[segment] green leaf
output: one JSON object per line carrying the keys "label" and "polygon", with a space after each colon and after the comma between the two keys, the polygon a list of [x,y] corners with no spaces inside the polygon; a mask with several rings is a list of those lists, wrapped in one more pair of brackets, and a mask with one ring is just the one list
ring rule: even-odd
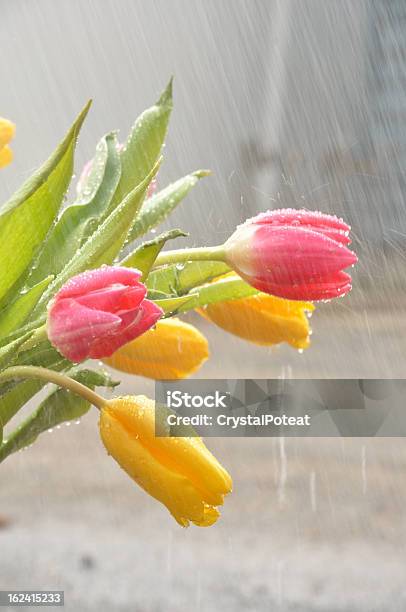
{"label": "green leaf", "polygon": [[[48,340],[39,341],[35,346],[30,346],[35,333],[32,333],[26,337],[22,336],[23,339],[20,350],[15,351],[12,359],[8,365],[31,365],[56,369],[68,369],[72,367],[72,363],[61,356],[56,349],[52,346]],[[11,388],[16,385],[19,381],[8,381],[0,383],[0,397]],[[24,348],[24,344],[29,340],[28,347]],[[14,346],[19,339],[12,343]]]}
{"label": "green leaf", "polygon": [[[111,171],[114,177],[116,173],[114,168],[119,165],[119,174],[121,174],[121,163],[116,159],[119,157],[117,135],[116,131],[112,131],[102,136],[96,146],[94,157],[81,169],[76,187],[76,201],[74,205],[88,205],[94,198],[99,190],[105,176]],[[82,174],[86,168],[86,175],[82,178]],[[111,161],[112,163],[110,168],[107,167]]]}
{"label": "green leaf", "polygon": [[28,317],[44,291],[53,279],[53,276],[49,276],[24,293],[9,306],[0,310],[0,337],[5,337],[12,332],[20,327]]}
{"label": "green leaf", "polygon": [[[20,408],[40,391],[46,384],[43,380],[29,379],[23,380],[8,381],[0,386],[0,419],[3,423],[3,426],[7,424]],[[59,356],[59,359],[49,360],[44,359],[44,363],[38,363],[38,360],[35,360],[35,365],[46,366],[55,371],[62,371],[71,367],[71,363],[67,361]],[[34,365],[28,360],[27,365]]]}
{"label": "green leaf", "polygon": [[128,241],[130,242],[138,238],[163,221],[186,196],[201,178],[210,174],[209,170],[199,170],[191,174],[187,175],[166,187],[166,188],[144,201],[140,211],[129,234]]}
{"label": "green leaf", "polygon": [[58,390],[53,393],[45,400],[40,405],[37,410],[20,425],[0,447],[0,462],[4,460],[9,455],[33,443],[41,433],[50,429],[63,422],[78,419],[82,416],[89,410],[91,405],[87,401],[82,398],[72,394],[65,390]]}
{"label": "green leaf", "polygon": [[46,383],[42,381],[33,380],[31,379],[17,382],[7,390],[7,392],[0,398],[0,419],[3,423],[3,427],[9,422],[22,406],[38,393]]}
{"label": "green leaf", "polygon": [[207,304],[243,298],[257,294],[259,291],[251,286],[241,279],[237,277],[233,278],[224,278],[195,290],[191,293],[197,293],[199,306],[203,306]]}
{"label": "green leaf", "polygon": [[[63,358],[59,352],[54,348],[48,340],[44,340],[35,346],[25,350],[21,350],[16,361],[16,364],[21,365],[31,365],[52,368],[54,363],[60,362]],[[64,362],[64,368],[72,367],[71,362],[65,359]]]}
{"label": "green leaf", "polygon": [[105,217],[109,205],[119,182],[121,171],[120,157],[117,148],[118,144],[115,133],[110,133],[101,139],[97,146],[91,171],[79,194],[76,203],[66,208],[47,238],[46,242],[29,280],[30,284],[35,283],[49,273],[58,274],[72,258],[84,242],[96,229]]}
{"label": "green leaf", "polygon": [[167,241],[173,239],[180,237],[186,237],[188,234],[179,229],[173,229],[160,235],[154,239],[146,242],[141,245],[124,259],[120,263],[121,266],[136,268],[142,272],[142,281],[146,278],[158,255]]}
{"label": "green leaf", "polygon": [[[89,402],[67,390],[58,388],[49,395],[39,406],[9,437],[0,447],[0,462],[9,455],[33,443],[41,433],[66,421],[77,419],[84,415],[90,408]],[[116,386],[116,382],[111,380],[108,374],[89,370],[75,370],[68,372],[72,378],[92,388],[96,386]]]}
{"label": "green leaf", "polygon": [[9,366],[15,359],[18,354],[19,348],[31,337],[33,332],[28,332],[17,339],[6,345],[0,348],[0,370],[1,370]]}
{"label": "green leaf", "polygon": [[[247,297],[258,293],[258,291],[239,278],[225,278],[202,287],[193,289],[191,292],[182,297],[170,299],[154,300],[157,305],[164,309],[165,313],[183,313],[198,307],[203,307],[208,304]],[[177,303],[176,300],[184,300],[184,303]]]}
{"label": "green leaf", "polygon": [[[8,423],[21,407],[47,384],[42,380],[28,379],[22,380],[9,381],[0,385],[0,420],[4,425]],[[49,353],[44,355],[42,361],[37,359],[32,361],[27,359],[26,365],[37,365],[50,368],[55,371],[67,371],[70,376],[79,370],[71,368],[71,363],[64,359],[58,354],[56,358]],[[103,373],[86,370],[87,374],[86,384],[97,386],[115,386],[120,383],[113,381],[104,371]]]}
{"label": "green leaf", "polygon": [[5,337],[0,339],[0,347],[3,347],[13,341],[30,332],[34,333],[45,324],[46,317],[44,315],[40,318],[36,319],[33,321],[25,324],[12,332]]}
{"label": "green leaf", "polygon": [[160,292],[167,294],[183,295],[195,286],[199,286],[209,281],[230,271],[230,268],[225,264],[221,262],[211,261],[195,261],[184,264],[175,264],[156,269],[150,272],[147,281],[148,290],[152,292]]}
{"label": "green leaf", "polygon": [[[122,170],[120,181],[110,207],[111,212],[138,184],[142,182],[159,157],[166,134],[172,107],[172,78],[161,96],[155,105],[145,111],[138,117],[124,146],[120,153]],[[142,205],[140,200],[138,206]]]}
{"label": "green leaf", "polygon": [[210,261],[197,261],[188,263],[182,268],[178,269],[178,285],[181,292],[189,291],[193,287],[206,283],[219,276],[221,276],[230,272],[230,268],[224,262]]}
{"label": "green leaf", "polygon": [[171,298],[167,298],[163,299],[153,300],[164,312],[166,316],[173,316],[178,313],[193,309],[199,305],[198,294],[187,294],[189,295]]}
{"label": "green leaf", "polygon": [[164,299],[173,298],[173,295],[158,291],[150,290],[147,293],[147,298],[154,301],[157,300]]}
{"label": "green leaf", "polygon": [[32,316],[38,317],[54,293],[71,277],[85,270],[96,268],[104,264],[111,264],[121,249],[133,220],[138,204],[142,199],[150,182],[155,175],[159,167],[159,161],[144,179],[105,220],[94,233],[75,254],[71,261],[58,276],[43,295]]}
{"label": "green leaf", "polygon": [[83,369],[79,366],[76,366],[67,371],[67,375],[77,381],[93,389],[97,387],[113,388],[119,385],[120,381],[113,379],[107,369],[99,370]]}
{"label": "green leaf", "polygon": [[[22,366],[29,365],[49,368],[58,371],[67,370],[72,368],[72,363],[66,359],[52,346],[48,340],[43,340],[34,346],[24,349],[24,347],[21,349],[12,361],[13,366],[17,365]],[[10,390],[16,386],[21,384],[20,380],[4,382],[0,384],[0,412],[2,408],[3,399]],[[34,334],[31,336],[31,340]]]}
{"label": "green leaf", "polygon": [[74,150],[79,131],[88,111],[90,104],[89,102],[80,114],[65,138],[45,164],[22,186],[2,208],[0,214],[0,259],[2,267],[2,272],[0,276],[0,300],[16,282],[30,264],[38,248],[44,240],[57,214],[69,185],[72,175]]}

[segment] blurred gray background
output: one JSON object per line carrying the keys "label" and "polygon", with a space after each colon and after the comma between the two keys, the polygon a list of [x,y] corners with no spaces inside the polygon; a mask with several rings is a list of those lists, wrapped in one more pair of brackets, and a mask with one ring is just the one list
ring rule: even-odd
{"label": "blurred gray background", "polygon": [[[223,241],[239,222],[261,210],[294,205],[341,214],[353,224],[354,247],[360,257],[352,294],[334,303],[319,305],[313,317],[312,347],[302,355],[286,347],[266,349],[247,344],[191,317],[209,337],[212,356],[198,376],[217,377],[404,377],[406,361],[405,215],[406,3],[401,0],[11,0],[0,0],[0,114],[16,122],[15,162],[0,174],[0,201],[4,201],[31,171],[47,157],[84,103],[90,96],[95,101],[79,142],[75,172],[91,157],[99,135],[118,127],[124,138],[136,116],[156,99],[171,74],[175,75],[175,103],[159,186],[200,167],[213,169],[213,176],[201,182],[171,218],[170,224],[192,232],[188,244],[214,244]],[[45,434],[34,447],[7,460],[0,470],[0,588],[61,588],[66,590],[66,609],[79,611],[258,610],[352,612],[404,611],[406,603],[404,581],[405,535],[405,445],[403,440],[209,440],[234,477],[236,490],[227,501],[221,522],[209,530],[180,530],[162,508],[136,488],[104,453],[96,433],[96,415],[89,414],[80,425]],[[122,391],[153,393],[151,384],[143,380],[126,378]]]}

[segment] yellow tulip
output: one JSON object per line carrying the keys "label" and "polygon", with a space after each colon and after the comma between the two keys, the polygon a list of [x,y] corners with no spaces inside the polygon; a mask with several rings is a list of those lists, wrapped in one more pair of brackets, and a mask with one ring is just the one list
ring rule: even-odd
{"label": "yellow tulip", "polygon": [[235,335],[259,345],[268,346],[286,342],[294,348],[301,349],[307,348],[310,343],[310,327],[306,312],[314,311],[314,305],[309,302],[305,302],[286,300],[262,293],[245,298],[210,304],[198,310],[201,315],[223,329]]}
{"label": "yellow tulip", "polygon": [[210,452],[199,437],[155,437],[155,402],[144,396],[129,396],[108,400],[101,409],[100,418],[100,431],[102,440],[108,452],[119,464],[145,491],[165,505],[178,523],[185,528],[191,522],[199,526],[209,526],[216,522],[220,514],[216,506],[222,505],[225,495],[232,491],[232,478]]}
{"label": "yellow tulip", "polygon": [[0,117],[0,168],[1,168],[7,165],[12,161],[13,155],[12,151],[8,145],[14,136],[15,132],[15,125],[8,120]]}
{"label": "yellow tulip", "polygon": [[188,377],[200,367],[209,356],[208,341],[195,327],[176,318],[170,318],[158,321],[155,328],[148,331],[131,342],[120,348],[112,357],[104,359],[105,363],[118,370],[158,380],[174,380]]}
{"label": "yellow tulip", "polygon": [[12,160],[13,158],[13,153],[11,149],[8,145],[7,145],[0,149],[0,168],[7,166]]}
{"label": "yellow tulip", "polygon": [[6,145],[11,141],[14,136],[15,132],[15,125],[10,121],[1,117],[0,118],[0,149]]}

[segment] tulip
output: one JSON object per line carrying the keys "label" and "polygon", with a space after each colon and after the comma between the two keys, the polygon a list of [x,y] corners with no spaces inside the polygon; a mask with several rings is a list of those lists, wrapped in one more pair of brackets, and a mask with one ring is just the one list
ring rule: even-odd
{"label": "tulip", "polygon": [[351,288],[351,277],[343,270],[358,261],[356,255],[348,249],[350,227],[342,220],[330,215],[304,210],[285,209],[265,212],[247,221],[237,229],[224,245],[226,262],[248,283],[263,292],[284,298],[298,300],[320,300],[329,299],[345,295]]}
{"label": "tulip", "polygon": [[14,136],[15,132],[15,125],[10,121],[1,117],[0,118],[0,149],[6,145],[11,141]]}
{"label": "tulip", "polygon": [[0,168],[1,168],[7,165],[12,161],[13,155],[11,148],[8,145],[14,136],[15,132],[15,125],[8,120],[0,117]]}
{"label": "tulip", "polygon": [[111,356],[118,348],[150,329],[163,314],[162,310],[152,302],[145,299],[146,288],[139,280],[141,274],[136,270],[122,267],[104,266],[99,269],[87,271],[72,278],[62,287],[49,304],[47,322],[47,332],[49,340],[58,351],[69,360],[76,362],[89,358],[98,359]]}
{"label": "tulip", "polygon": [[143,396],[117,398],[106,401],[100,412],[100,431],[102,440],[108,452],[118,463],[145,491],[165,505],[178,523],[185,528],[191,522],[199,526],[211,526],[220,516],[217,506],[222,505],[224,498],[232,489],[231,477],[210,452],[199,437],[155,437],[155,402]]}
{"label": "tulip", "polygon": [[108,365],[121,371],[158,380],[174,380],[186,378],[199,369],[209,356],[208,343],[202,333],[193,326],[176,318],[171,318],[158,321],[155,327],[136,339],[123,346],[110,357],[103,360]]}
{"label": "tulip", "polygon": [[314,311],[314,306],[311,302],[292,301],[279,298],[262,293],[259,293],[250,297],[209,304],[205,307],[198,309],[199,314],[221,328],[239,337],[259,345],[270,346],[284,342],[297,349],[306,349],[310,343],[310,327],[306,313]]}
{"label": "tulip", "polygon": [[13,159],[13,153],[11,148],[7,145],[4,146],[4,147],[0,149],[0,168],[2,168],[10,164]]}
{"label": "tulip", "polygon": [[145,197],[147,199],[151,198],[155,193],[157,189],[158,185],[158,183],[156,177],[152,179],[148,186],[147,191]]}

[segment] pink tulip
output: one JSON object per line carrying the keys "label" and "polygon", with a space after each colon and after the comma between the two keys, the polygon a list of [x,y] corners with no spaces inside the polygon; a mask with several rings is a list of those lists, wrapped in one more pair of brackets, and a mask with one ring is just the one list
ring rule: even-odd
{"label": "pink tulip", "polygon": [[156,178],[153,178],[149,184],[147,190],[145,198],[148,199],[154,195],[157,189],[158,184]]}
{"label": "pink tulip", "polygon": [[78,195],[79,195],[84,188],[85,183],[87,180],[89,176],[93,166],[93,160],[91,160],[86,162],[79,177],[76,187],[76,191]]}
{"label": "pink tulip", "polygon": [[98,359],[111,356],[117,349],[139,336],[152,327],[164,312],[151,301],[145,298],[146,288],[139,280],[141,274],[136,270],[123,267],[104,266],[98,269],[87,271],[72,278],[63,286],[50,303],[48,309],[47,329],[49,340],[62,355],[73,362],[80,362],[87,358]]}
{"label": "pink tulip", "polygon": [[239,227],[226,243],[226,260],[244,280],[261,291],[284,298],[298,300],[319,300],[335,298],[347,294],[351,289],[351,276],[342,270],[357,263],[357,256],[348,249],[350,227],[341,219],[330,215],[305,210],[284,209],[264,212],[247,221]]}

